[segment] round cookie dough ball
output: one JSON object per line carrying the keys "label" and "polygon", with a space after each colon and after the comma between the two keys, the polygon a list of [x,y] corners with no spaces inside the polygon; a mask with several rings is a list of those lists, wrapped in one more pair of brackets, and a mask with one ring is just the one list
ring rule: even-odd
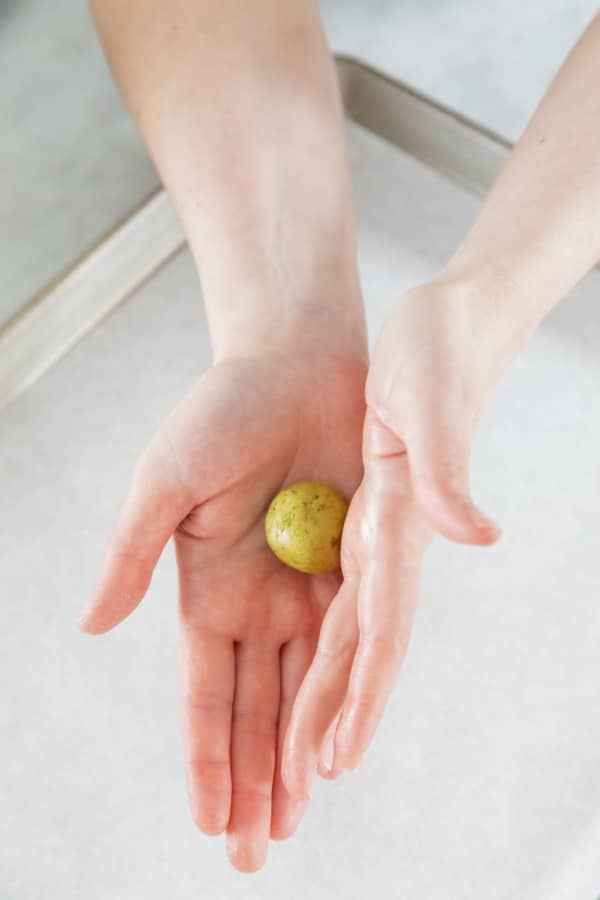
{"label": "round cookie dough ball", "polygon": [[339,569],[341,537],[348,504],[337,491],[319,482],[305,481],[291,484],[276,495],[269,506],[265,522],[266,542],[275,555],[285,564],[300,571],[313,574],[333,572]]}

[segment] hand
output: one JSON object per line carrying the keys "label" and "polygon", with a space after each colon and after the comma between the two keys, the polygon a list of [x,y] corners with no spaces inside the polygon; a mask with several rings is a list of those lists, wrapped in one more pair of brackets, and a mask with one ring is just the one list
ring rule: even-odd
{"label": "hand", "polygon": [[469,450],[475,426],[492,389],[517,345],[497,311],[498,305],[484,305],[480,295],[464,286],[445,282],[441,279],[403,295],[391,310],[376,347],[367,381],[367,406],[363,442],[364,479],[351,504],[342,539],[343,584],[325,616],[315,657],[296,699],[284,748],[283,779],[292,796],[308,794],[317,769],[324,776],[335,776],[345,768],[356,768],[372,739],[407,648],[418,593],[421,559],[435,529],[452,540],[472,544],[491,544],[499,538],[499,529],[471,500],[468,481]]}
{"label": "hand", "polygon": [[293,833],[307,801],[290,797],[283,785],[278,762],[293,700],[312,658],[323,613],[340,585],[339,575],[308,576],[283,566],[265,545],[263,516],[272,497],[287,483],[304,479],[322,480],[350,498],[361,478],[360,439],[364,410],[365,361],[360,358],[290,351],[287,355],[267,355],[222,362],[211,368],[161,427],[137,465],[130,492],[109,545],[102,577],[80,627],[91,634],[107,631],[131,613],[147,591],[154,568],[167,540],[174,534],[180,586],[182,724],[191,810],[198,827],[208,835],[228,830],[227,853],[238,870],[257,870],[265,861],[269,836],[279,839]]}

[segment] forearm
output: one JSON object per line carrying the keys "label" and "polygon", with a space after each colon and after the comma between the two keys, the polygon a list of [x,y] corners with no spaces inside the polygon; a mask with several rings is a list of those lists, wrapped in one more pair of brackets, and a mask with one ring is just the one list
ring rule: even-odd
{"label": "forearm", "polygon": [[326,333],[362,353],[364,325],[356,272],[351,197],[340,106],[334,70],[312,0],[257,0],[251,4],[225,0],[174,0],[167,5],[156,0],[93,0],[92,7],[107,55],[127,103],[179,213],[201,277],[216,357],[238,353],[263,342],[322,339]]}
{"label": "forearm", "polygon": [[484,304],[488,303],[518,331],[517,342],[532,331],[544,316],[600,258],[600,16],[597,16],[567,59],[491,190],[471,230],[442,274],[442,279],[468,285]]}

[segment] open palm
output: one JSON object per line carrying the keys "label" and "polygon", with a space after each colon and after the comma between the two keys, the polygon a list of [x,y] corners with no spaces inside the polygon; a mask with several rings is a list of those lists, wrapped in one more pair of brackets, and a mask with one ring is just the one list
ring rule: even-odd
{"label": "open palm", "polygon": [[102,578],[80,626],[92,634],[108,630],[129,614],[144,596],[163,546],[174,534],[180,585],[182,723],[191,808],[195,820],[203,832],[214,835],[227,829],[229,857],[238,869],[253,870],[263,865],[270,837],[281,838],[293,833],[307,800],[290,797],[282,782],[279,761],[293,701],[314,654],[321,620],[341,581],[337,574],[308,576],[281,565],[264,543],[264,514],[272,496],[286,484],[305,479],[324,481],[350,498],[360,481],[365,364],[363,360],[305,355],[295,357],[274,355],[223,362],[210,369],[162,425],[136,467],[130,492],[108,547]]}

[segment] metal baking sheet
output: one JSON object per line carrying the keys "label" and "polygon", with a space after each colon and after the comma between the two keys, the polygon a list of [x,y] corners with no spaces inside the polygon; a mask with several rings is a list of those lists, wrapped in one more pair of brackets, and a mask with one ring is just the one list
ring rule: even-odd
{"label": "metal baking sheet", "polygon": [[346,115],[352,120],[428,164],[475,193],[482,194],[489,188],[511,149],[511,144],[500,136],[423,94],[406,84],[352,58],[340,56],[335,58]]}
{"label": "metal baking sheet", "polygon": [[[37,295],[0,329],[0,408],[4,407],[21,391],[31,384],[114,309],[170,256],[183,246],[184,239],[174,211],[164,191],[159,188],[49,285],[42,287]],[[403,83],[353,58],[341,56],[335,59],[347,118],[381,137],[478,195],[487,190],[510,151],[510,144],[503,138]]]}

